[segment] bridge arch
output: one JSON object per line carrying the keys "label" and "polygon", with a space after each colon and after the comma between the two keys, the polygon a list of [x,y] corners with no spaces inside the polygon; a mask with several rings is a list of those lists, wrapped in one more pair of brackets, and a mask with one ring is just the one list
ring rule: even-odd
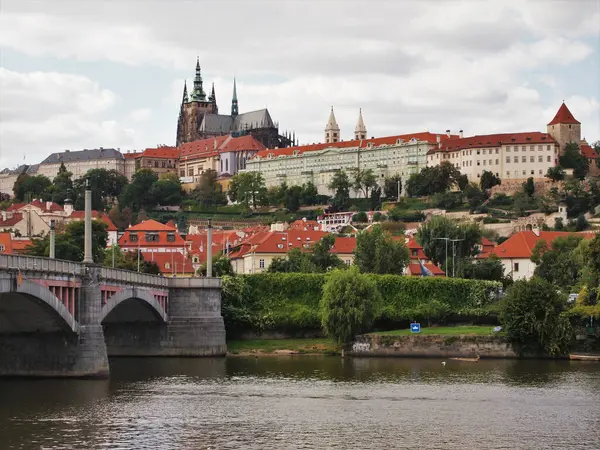
{"label": "bridge arch", "polygon": [[[79,324],[62,302],[45,286],[29,280],[24,280],[14,290],[13,280],[5,279],[1,282],[0,297],[0,323],[6,322],[2,328],[9,329],[14,328],[15,331],[36,331],[45,327],[53,329],[65,329],[74,333],[79,333]],[[27,301],[28,305],[23,306],[23,300]]]}
{"label": "bridge arch", "polygon": [[163,308],[151,293],[144,289],[134,287],[130,288],[126,288],[116,293],[108,299],[107,303],[102,308],[100,314],[100,322],[103,322],[113,310],[126,303],[133,301],[146,307],[145,309],[151,311],[158,320],[166,323],[168,319],[166,312]]}

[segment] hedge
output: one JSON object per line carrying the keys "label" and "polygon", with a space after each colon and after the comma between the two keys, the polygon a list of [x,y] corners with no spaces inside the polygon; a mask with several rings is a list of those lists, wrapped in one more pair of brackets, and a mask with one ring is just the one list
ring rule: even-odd
{"label": "hedge", "polygon": [[[263,273],[223,278],[223,289],[222,312],[229,336],[245,331],[276,331],[291,332],[320,329],[321,315],[319,306],[323,286],[327,280],[328,274],[282,273]],[[442,315],[465,316],[482,316],[490,314],[497,302],[496,294],[502,284],[489,281],[434,277],[411,277],[392,275],[379,275],[369,274],[374,280],[384,301],[376,313],[376,322],[384,322],[390,326],[435,312],[431,312],[433,304],[443,309]]]}

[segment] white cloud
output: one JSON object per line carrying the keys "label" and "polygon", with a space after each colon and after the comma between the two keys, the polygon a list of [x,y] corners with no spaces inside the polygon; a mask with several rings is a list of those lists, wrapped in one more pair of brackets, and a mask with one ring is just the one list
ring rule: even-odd
{"label": "white cloud", "polygon": [[[40,82],[30,81],[31,87],[15,86],[1,98],[9,105],[1,113],[16,120],[39,117],[44,124],[53,123],[55,128],[39,127],[44,133],[11,134],[10,146],[45,146],[44,136],[51,136],[57,146],[64,135],[73,147],[109,145],[101,139],[119,141],[116,146],[151,146],[174,138],[184,74],[190,89],[196,53],[200,55],[206,91],[214,80],[221,113],[229,112],[233,73],[237,75],[241,112],[268,106],[273,117],[283,129],[295,129],[302,143],[321,141],[330,105],[334,105],[345,138],[350,138],[361,106],[371,136],[425,130],[464,129],[467,134],[508,131],[543,130],[564,97],[588,137],[600,137],[599,87],[590,92],[582,91],[585,79],[600,78],[600,73],[580,73],[572,68],[598,57],[599,45],[592,39],[600,35],[600,1],[572,0],[546,2],[517,0],[457,1],[336,1],[319,2],[291,1],[148,2],[142,9],[137,1],[75,3],[62,1],[28,2],[4,0],[0,20],[0,46],[30,57],[54,61],[58,74],[49,93]],[[59,68],[66,61],[77,68],[77,61],[96,61],[108,72],[118,66],[163,68],[173,82],[159,87],[147,78],[146,91],[160,93],[143,105],[128,102],[128,80],[116,96],[85,76],[68,80]],[[122,118],[110,113],[123,106]],[[50,75],[41,73],[36,76],[51,81]],[[59,81],[76,86],[67,90]],[[39,103],[19,100],[37,98]],[[77,124],[95,124],[87,128]]]}

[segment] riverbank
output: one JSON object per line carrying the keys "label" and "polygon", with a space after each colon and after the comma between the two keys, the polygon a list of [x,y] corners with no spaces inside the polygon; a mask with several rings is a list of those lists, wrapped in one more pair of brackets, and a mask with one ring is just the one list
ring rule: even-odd
{"label": "riverbank", "polygon": [[241,340],[233,340],[227,342],[228,351],[227,356],[270,356],[293,355],[337,355],[341,354],[341,347],[331,339],[323,338],[304,338],[300,339],[263,339]]}

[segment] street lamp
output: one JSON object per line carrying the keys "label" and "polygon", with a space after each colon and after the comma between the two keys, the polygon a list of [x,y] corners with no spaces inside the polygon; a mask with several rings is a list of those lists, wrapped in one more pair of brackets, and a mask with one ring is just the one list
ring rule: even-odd
{"label": "street lamp", "polygon": [[454,279],[455,275],[455,250],[454,246],[455,242],[464,241],[464,239],[453,239],[451,240],[452,244],[452,248],[453,252],[452,256],[453,260],[452,269],[452,276]]}

